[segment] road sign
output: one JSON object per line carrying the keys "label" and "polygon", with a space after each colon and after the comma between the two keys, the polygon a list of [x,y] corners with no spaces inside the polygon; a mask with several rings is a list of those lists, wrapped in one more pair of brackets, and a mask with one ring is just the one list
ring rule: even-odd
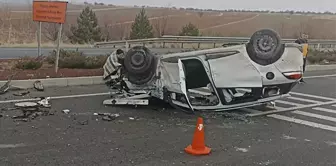
{"label": "road sign", "polygon": [[33,1],[33,19],[34,21],[45,22],[55,23],[64,24],[65,22],[66,15],[67,5],[68,2],[62,1]]}
{"label": "road sign", "polygon": [[62,34],[62,29],[64,22],[65,24],[67,6],[68,2],[66,1],[33,1],[33,21],[35,21],[39,22],[39,31],[38,36],[39,34],[38,41],[38,56],[40,56],[41,44],[41,22],[57,23],[59,26],[57,46],[56,60],[55,65],[55,71],[57,74],[58,70],[58,65],[60,50],[60,45]]}

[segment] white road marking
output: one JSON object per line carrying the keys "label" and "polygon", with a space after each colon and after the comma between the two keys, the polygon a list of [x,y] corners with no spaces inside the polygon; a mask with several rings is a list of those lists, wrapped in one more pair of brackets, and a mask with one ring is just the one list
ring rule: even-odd
{"label": "white road marking", "polygon": [[319,78],[332,77],[336,77],[336,74],[331,74],[333,75],[322,75],[316,76],[312,76],[302,77],[305,79],[315,78]]}
{"label": "white road marking", "polygon": [[[267,117],[271,117],[272,118],[289,122],[298,124],[305,125],[310,127],[317,128],[325,130],[332,131],[336,132],[336,127],[332,126],[330,126],[313,122],[303,120],[286,116],[275,114],[270,114],[272,115],[267,115]],[[263,111],[259,111],[252,109],[249,108],[249,109],[244,108],[245,111],[253,113],[259,113]],[[330,117],[323,117],[323,118],[331,120]],[[319,116],[320,118],[322,117],[320,116]],[[318,114],[313,114],[316,115]],[[300,111],[299,113],[301,113]],[[303,112],[305,113],[307,112]],[[304,114],[306,115],[308,114]],[[334,118],[333,120],[335,120]]]}
{"label": "white road marking", "polygon": [[[56,99],[74,98],[83,97],[101,96],[109,95],[110,93],[108,92],[106,93],[98,93],[88,94],[74,95],[58,96],[50,97],[51,100]],[[28,99],[22,99],[12,100],[8,100],[0,101],[0,104],[13,103],[19,102],[34,101],[38,101],[42,99],[39,98],[32,98]]]}
{"label": "white road marking", "polygon": [[336,146],[336,142],[328,141],[326,143],[331,146]]}
{"label": "white road marking", "polygon": [[290,140],[290,139],[294,140],[298,138],[294,137],[292,137],[287,135],[283,135],[283,138],[286,139]]}
{"label": "white road marking", "polygon": [[23,144],[0,144],[0,149],[11,148],[23,147],[27,145]]}
{"label": "white road marking", "polygon": [[307,121],[294,118],[292,118],[285,116],[274,114],[270,115],[266,115],[269,117],[290,122],[304,125],[316,128],[318,128],[330,131],[336,132],[336,127],[325,125],[317,123]]}
{"label": "white road marking", "polygon": [[296,95],[300,96],[309,97],[320,99],[325,100],[332,100],[332,101],[336,100],[335,98],[331,98],[322,96],[313,95],[301,93],[295,92],[290,92],[290,94]]}
{"label": "white road marking", "polygon": [[274,102],[288,105],[299,106],[303,106],[303,104],[294,103],[286,101],[281,100],[277,100]]}
{"label": "white road marking", "polygon": [[311,100],[302,98],[295,97],[289,96],[291,97],[287,97],[288,99],[300,101],[312,103],[319,103],[319,102],[315,100]]}
{"label": "white road marking", "polygon": [[[325,130],[332,131],[336,132],[336,127],[308,121],[303,120],[286,116],[275,114],[279,112],[274,112],[274,114],[269,115],[265,115],[268,117],[270,117],[276,119],[293,123],[301,124],[303,125],[321,129]],[[306,112],[300,111],[295,111],[291,113],[293,113],[305,116],[312,117],[320,119],[329,121],[336,122],[336,118],[320,115]],[[248,112],[252,114],[262,114],[263,112],[264,111],[260,111],[250,108],[243,108],[242,111],[244,111]],[[320,111],[336,113],[336,111],[319,107],[316,107],[312,109],[314,109]],[[292,108],[286,108],[275,106],[276,110],[287,110]],[[320,102],[312,105],[323,105],[326,103]],[[285,103],[291,105],[293,105],[293,103],[284,102],[280,101],[280,102]],[[328,104],[329,103],[336,103],[335,99],[334,101],[329,102],[325,102]],[[300,106],[306,108],[306,105],[305,105]],[[311,141],[309,140],[304,140],[307,141]],[[304,100],[299,100],[301,101],[305,100],[303,99]],[[308,96],[311,97],[313,96]],[[336,105],[332,105],[335,106],[336,106]],[[291,109],[294,110],[296,109]]]}
{"label": "white road marking", "polygon": [[331,113],[335,113],[336,115],[336,110],[333,110],[319,107],[314,107],[316,108],[311,108],[318,111],[321,111]]}
{"label": "white road marking", "polygon": [[329,121],[336,122],[336,118],[331,117],[327,116],[325,116],[317,114],[306,112],[302,111],[298,111],[299,110],[291,112],[299,115],[301,115],[315,118]]}
{"label": "white road marking", "polygon": [[313,104],[308,104],[300,106],[293,107],[287,108],[286,108],[279,110],[266,111],[258,113],[247,114],[247,116],[253,117],[258,116],[268,115],[271,114],[275,114],[283,112],[287,112],[300,109],[307,108],[316,107],[324,105],[336,104],[336,100],[332,100],[334,101],[329,101],[321,103]]}

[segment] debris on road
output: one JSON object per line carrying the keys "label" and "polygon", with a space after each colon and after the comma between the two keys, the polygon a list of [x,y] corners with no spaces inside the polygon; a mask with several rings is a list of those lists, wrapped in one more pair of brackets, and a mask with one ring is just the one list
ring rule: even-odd
{"label": "debris on road", "polygon": [[298,139],[296,137],[292,137],[287,135],[283,135],[283,139],[292,140]]}
{"label": "debris on road", "polygon": [[24,96],[30,93],[30,91],[24,91],[22,92],[15,93],[12,95],[17,96]]}
{"label": "debris on road", "polygon": [[4,94],[9,90],[10,86],[10,84],[11,80],[8,80],[4,85],[0,87],[0,94]]}
{"label": "debris on road", "polygon": [[49,103],[50,99],[50,97],[44,98],[45,97],[41,97],[42,100],[39,101],[38,104],[44,107],[49,108],[51,107],[51,104]]}
{"label": "debris on road", "polygon": [[108,116],[104,116],[102,119],[102,120],[107,121],[112,121],[113,119]]}
{"label": "debris on road", "polygon": [[81,121],[76,122],[80,125],[88,125],[89,121],[88,120],[84,120],[82,121]]}
{"label": "debris on road", "polygon": [[39,116],[44,116],[55,115],[48,110],[42,109],[45,108],[49,108],[50,106],[49,102],[43,101],[42,100],[38,103],[34,102],[25,102],[15,103],[15,109],[20,110],[21,110],[23,114],[18,116],[12,116],[12,119],[14,119],[14,121],[20,121],[27,122],[38,117]]}
{"label": "debris on road", "polygon": [[30,120],[26,118],[22,118],[20,119],[14,119],[15,122],[20,122],[18,121],[27,122]]}
{"label": "debris on road", "polygon": [[99,116],[103,116],[102,119],[102,120],[106,121],[110,121],[114,120],[120,116],[119,114],[105,113],[98,113]]}
{"label": "debris on road", "polygon": [[129,117],[129,120],[135,120],[135,118],[131,117]]}
{"label": "debris on road", "polygon": [[237,120],[245,122],[249,122],[249,121],[246,116],[236,113],[224,112],[220,114],[225,118],[231,119],[233,120]]}
{"label": "debris on road", "polygon": [[10,88],[10,84],[13,78],[17,73],[14,74],[8,77],[8,81],[2,86],[0,88],[0,94],[5,94]]}
{"label": "debris on road", "polygon": [[34,85],[34,88],[38,91],[44,91],[44,87],[41,81],[37,80],[39,81],[35,81],[33,85]]}
{"label": "debris on road", "polygon": [[62,111],[63,113],[68,114],[70,113],[70,110],[68,109],[66,109]]}
{"label": "debris on road", "polygon": [[244,148],[240,148],[236,147],[236,149],[235,147],[236,151],[244,152],[244,153],[248,152],[248,149]]}
{"label": "debris on road", "polygon": [[8,111],[17,110],[17,108],[1,108],[1,111]]}

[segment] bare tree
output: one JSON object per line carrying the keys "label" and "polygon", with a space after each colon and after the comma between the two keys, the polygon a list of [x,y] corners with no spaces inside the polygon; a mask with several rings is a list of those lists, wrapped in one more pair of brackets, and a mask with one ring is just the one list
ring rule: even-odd
{"label": "bare tree", "polygon": [[[42,29],[41,31],[43,35],[46,39],[50,41],[55,42],[58,40],[58,32],[60,28],[60,24],[56,23],[43,23],[42,25]],[[63,24],[63,27],[61,37],[61,41],[64,42],[70,39],[68,37],[70,34],[70,29],[68,24]]]}
{"label": "bare tree", "polygon": [[[2,16],[1,15],[2,21],[1,19],[3,34],[1,34],[7,36],[7,38],[6,42],[9,43],[10,43],[11,39],[12,29],[12,18],[11,9],[9,7],[7,0],[6,0],[4,1],[3,1],[1,5],[2,5],[2,12],[1,10]],[[7,34],[4,33],[8,32],[7,33]]]}
{"label": "bare tree", "polygon": [[[42,30],[41,30],[43,35],[49,40],[53,42],[56,42],[58,37],[58,32],[59,28],[58,24],[54,23],[43,23],[42,28],[44,29]],[[64,36],[63,34],[62,36]]]}
{"label": "bare tree", "polygon": [[159,37],[163,36],[165,33],[167,27],[167,23],[169,18],[169,10],[170,10],[169,8],[165,8],[161,14],[157,19],[154,19],[153,23],[155,31],[156,36]]}
{"label": "bare tree", "polygon": [[126,31],[128,30],[127,28],[127,24],[123,23],[118,23],[114,24],[108,27],[108,34],[110,35],[109,39],[112,40],[123,40],[126,36]]}
{"label": "bare tree", "polygon": [[111,22],[109,20],[109,16],[105,14],[103,18],[103,25],[104,25],[102,29],[102,32],[104,40],[107,41],[111,40],[111,29],[110,31],[111,27]]}

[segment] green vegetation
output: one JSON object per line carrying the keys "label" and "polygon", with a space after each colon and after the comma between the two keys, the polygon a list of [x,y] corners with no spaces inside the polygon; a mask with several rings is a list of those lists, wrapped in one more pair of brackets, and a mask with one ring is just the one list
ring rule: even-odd
{"label": "green vegetation", "polygon": [[97,42],[102,40],[102,37],[101,30],[98,24],[98,20],[94,12],[88,7],[86,7],[81,13],[79,17],[77,19],[77,26],[72,26],[70,30],[71,30],[72,36],[69,37],[72,43],[84,44],[86,43]]}
{"label": "green vegetation", "polygon": [[133,22],[130,34],[130,39],[138,39],[151,38],[154,36],[153,33],[153,28],[149,21],[144,8],[143,7],[137,15],[136,15],[134,23]]}
{"label": "green vegetation", "polygon": [[182,29],[179,35],[182,36],[199,36],[200,34],[199,30],[194,24],[190,23],[188,24],[183,27],[182,28]]}

